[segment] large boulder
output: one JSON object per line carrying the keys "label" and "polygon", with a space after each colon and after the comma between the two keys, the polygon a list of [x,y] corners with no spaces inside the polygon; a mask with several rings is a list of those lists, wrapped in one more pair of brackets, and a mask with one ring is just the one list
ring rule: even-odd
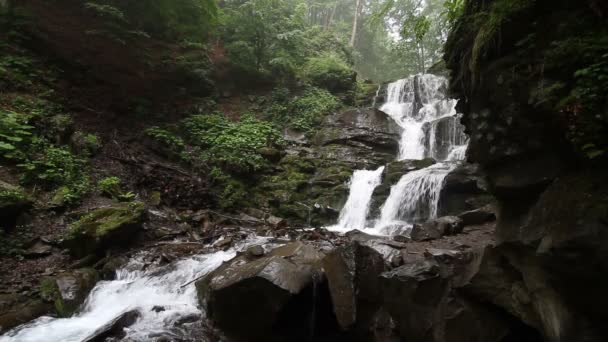
{"label": "large boulder", "polygon": [[98,273],[93,269],[82,269],[74,271],[62,273],[53,278],[48,278],[42,281],[40,291],[42,296],[45,301],[53,303],[57,314],[61,317],[68,317],[74,313],[84,301],[99,279]]}
{"label": "large boulder", "polygon": [[495,199],[490,193],[485,174],[479,166],[474,164],[462,164],[449,173],[444,180],[444,184],[440,193],[438,203],[438,216],[458,215],[463,212],[473,210],[487,205],[493,203]]}
{"label": "large boulder", "polygon": [[320,262],[324,255],[314,247],[300,242],[295,242],[273,250],[264,257],[249,261],[244,254],[226,263],[196,284],[199,300],[206,309],[206,313],[216,326],[229,336],[241,341],[259,341],[282,336],[305,336],[309,325],[301,323],[310,321],[314,305],[313,290],[320,280]]}
{"label": "large boulder", "polygon": [[37,299],[32,299],[28,297],[15,294],[0,294],[0,334],[19,325],[24,324],[52,311],[52,305],[41,300]]}
{"label": "large boulder", "polygon": [[374,318],[380,308],[382,296],[378,276],[387,269],[383,256],[375,250],[358,242],[353,242],[346,246],[338,248],[327,255],[323,260],[323,266],[327,278],[335,315],[341,328],[345,330],[370,330]]}
{"label": "large boulder", "polygon": [[141,227],[144,220],[146,212],[144,204],[140,202],[133,202],[109,207],[96,209],[89,213],[83,216],[77,221],[70,225],[64,239],[64,244],[70,251],[73,256],[79,257],[83,257],[90,254],[102,252],[105,248],[125,245],[129,243]]}
{"label": "large boulder", "polygon": [[488,307],[470,300],[454,291],[453,286],[467,280],[460,277],[453,278],[459,274],[466,274],[473,264],[470,259],[451,251],[435,251],[431,257],[412,262],[381,275],[382,291],[384,295],[384,305],[394,320],[399,335],[406,341],[429,342],[501,342],[509,333],[508,320]]}

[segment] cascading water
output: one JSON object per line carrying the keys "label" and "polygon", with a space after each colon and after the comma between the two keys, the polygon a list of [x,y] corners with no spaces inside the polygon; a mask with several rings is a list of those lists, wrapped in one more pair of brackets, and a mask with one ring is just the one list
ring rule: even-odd
{"label": "cascading water", "polygon": [[[91,292],[81,310],[71,318],[57,318],[43,317],[11,331],[0,337],[0,342],[44,342],[48,341],[81,342],[92,336],[96,331],[126,312],[137,310],[140,316],[134,324],[125,330],[127,334],[123,341],[151,341],[152,337],[164,334],[181,341],[195,341],[191,338],[191,332],[175,330],[176,323],[185,317],[201,316],[203,313],[198,305],[195,286],[189,282],[216,269],[224,262],[236,256],[236,249],[192,257],[166,266],[145,271],[140,270],[142,263],[136,258],[125,268],[118,271],[116,280],[99,282]],[[267,242],[267,238],[251,238],[244,245]],[[154,306],[163,310],[153,310]]]}
{"label": "cascading water", "polygon": [[374,171],[366,170],[356,170],[351,178],[350,185],[351,190],[348,198],[340,214],[339,222],[335,229],[347,231],[357,229],[364,229],[366,226],[366,221],[373,192],[377,186],[381,185],[382,174],[385,168],[384,166]]}
{"label": "cascading water", "polygon": [[[381,209],[381,214],[373,228],[367,228],[372,233],[385,235],[402,234],[414,223],[437,217],[439,196],[446,176],[455,168],[457,163],[464,160],[468,141],[455,109],[456,101],[446,97],[447,82],[445,78],[432,75],[418,75],[388,84],[385,103],[379,108],[392,118],[402,129],[397,160],[417,160],[432,158],[440,162],[430,167],[405,174],[399,182],[391,188],[390,194]],[[367,216],[367,211],[358,213],[357,225],[345,225],[343,218],[347,205],[341,212],[339,224],[333,229],[341,231],[364,228],[360,225],[366,223],[366,218],[360,217],[364,212]],[[353,194],[369,196],[366,200],[358,197],[359,201],[370,203],[373,191],[358,189],[359,184],[351,182],[349,201]]]}

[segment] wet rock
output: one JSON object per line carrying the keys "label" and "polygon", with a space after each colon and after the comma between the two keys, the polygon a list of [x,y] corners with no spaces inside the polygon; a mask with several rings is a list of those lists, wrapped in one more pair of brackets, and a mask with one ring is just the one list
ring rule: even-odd
{"label": "wet rock", "polygon": [[414,224],[411,233],[411,239],[414,241],[425,241],[438,239],[446,235],[460,234],[464,227],[462,219],[452,216],[448,216],[431,220],[423,224]]}
{"label": "wet rock", "polygon": [[384,304],[388,312],[393,318],[400,337],[408,341],[433,342],[469,341],[474,342],[501,342],[508,332],[508,325],[506,320],[482,306],[471,302],[451,292],[450,274],[443,271],[443,266],[435,260],[425,259],[408,264],[382,274],[380,278],[385,299]]}
{"label": "wet rock", "polygon": [[0,334],[19,325],[29,322],[42,315],[49,313],[52,309],[53,306],[40,300],[33,300],[30,298],[14,294],[0,294]]}
{"label": "wet rock", "polygon": [[264,247],[260,245],[256,245],[248,248],[247,249],[245,252],[247,256],[254,258],[258,258],[264,256],[265,252]]}
{"label": "wet rock", "polygon": [[323,260],[323,266],[327,279],[335,314],[339,324],[343,330],[355,329],[360,330],[365,330],[369,328],[375,314],[380,305],[381,293],[377,276],[387,269],[383,256],[377,251],[358,242],[352,242],[347,246],[339,248],[328,254]]}
{"label": "wet rock", "polygon": [[145,211],[144,204],[140,202],[131,202],[133,203],[122,204],[109,207],[96,209],[82,217],[68,228],[68,232],[64,239],[64,245],[69,249],[71,254],[77,257],[81,257],[91,254],[102,252],[105,248],[119,246],[128,244],[136,233],[141,229],[145,216]]}
{"label": "wet rock", "polygon": [[83,340],[83,342],[105,342],[114,338],[120,338],[124,337],[124,329],[134,324],[141,315],[138,310],[133,310],[124,313],[112,320]]}
{"label": "wet rock", "polygon": [[266,222],[271,226],[274,228],[284,228],[287,226],[287,222],[285,219],[270,215],[270,216],[266,218]]}
{"label": "wet rock", "polygon": [[45,279],[41,284],[40,292],[43,299],[54,304],[57,314],[62,317],[68,317],[77,310],[84,301],[99,279],[97,272],[92,269],[83,269],[74,271],[62,273],[55,277]]}
{"label": "wet rock", "polygon": [[496,216],[493,210],[490,206],[488,206],[474,210],[465,212],[457,216],[463,221],[464,226],[478,225],[483,224],[488,222],[492,222],[496,220]]}
{"label": "wet rock", "polygon": [[324,255],[312,246],[297,242],[274,249],[267,256],[249,262],[245,256],[240,256],[226,263],[206,277],[196,283],[199,300],[206,310],[208,316],[220,330],[230,336],[248,341],[257,340],[276,334],[281,328],[278,323],[289,325],[295,322],[302,328],[301,322],[310,313],[312,302],[308,296],[303,303],[303,291],[312,286],[320,271],[320,261]]}
{"label": "wet rock", "polygon": [[495,201],[494,197],[489,194],[486,176],[479,166],[474,164],[462,164],[446,176],[443,187],[440,193],[438,205],[438,216],[456,215],[463,212],[473,210],[487,205]]}

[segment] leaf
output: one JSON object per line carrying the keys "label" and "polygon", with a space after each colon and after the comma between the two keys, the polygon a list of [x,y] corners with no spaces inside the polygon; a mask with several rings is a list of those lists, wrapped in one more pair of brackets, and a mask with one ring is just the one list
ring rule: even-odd
{"label": "leaf", "polygon": [[12,145],[4,142],[0,142],[0,148],[2,149],[11,151],[16,149],[15,146]]}
{"label": "leaf", "polygon": [[594,159],[598,157],[603,155],[606,152],[602,150],[594,150],[586,153],[588,158],[590,159]]}

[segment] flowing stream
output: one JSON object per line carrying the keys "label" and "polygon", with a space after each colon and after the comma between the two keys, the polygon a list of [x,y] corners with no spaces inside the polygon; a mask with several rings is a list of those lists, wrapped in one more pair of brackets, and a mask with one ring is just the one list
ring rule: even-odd
{"label": "flowing stream", "polygon": [[[381,213],[373,225],[369,223],[373,220],[368,220],[370,202],[375,187],[381,184],[382,172],[376,171],[374,182],[365,183],[359,178],[361,170],[356,170],[350,184],[349,198],[341,212],[338,224],[329,229],[341,232],[357,229],[364,229],[372,234],[389,235],[406,233],[413,223],[437,217],[439,198],[445,178],[465,157],[468,139],[464,133],[464,128],[459,122],[459,116],[455,110],[456,100],[450,99],[446,96],[447,82],[445,78],[433,75],[417,75],[388,84],[386,94],[386,102],[379,108],[394,120],[402,129],[397,160],[420,160],[432,157],[438,163],[426,168],[406,173],[397,184],[393,185],[389,196],[381,208]],[[364,206],[353,206],[350,201],[367,204]],[[355,216],[357,220],[344,220]]]}
{"label": "flowing stream", "polygon": [[[214,270],[224,262],[236,256],[237,248],[210,254],[195,256],[161,267],[154,267],[148,270],[142,270],[143,264],[140,258],[135,258],[124,268],[118,271],[116,280],[98,282],[79,312],[70,318],[59,318],[43,317],[11,331],[0,337],[0,342],[78,342],[85,341],[113,320],[125,313],[136,310],[140,315],[136,322],[125,330],[127,334],[122,341],[153,341],[155,336],[167,336],[179,341],[195,341],[188,330],[179,331],[178,325],[189,317],[199,323],[203,314],[198,304],[195,286],[191,281]],[[252,237],[242,244],[241,249],[249,245],[267,242],[266,238]]]}

